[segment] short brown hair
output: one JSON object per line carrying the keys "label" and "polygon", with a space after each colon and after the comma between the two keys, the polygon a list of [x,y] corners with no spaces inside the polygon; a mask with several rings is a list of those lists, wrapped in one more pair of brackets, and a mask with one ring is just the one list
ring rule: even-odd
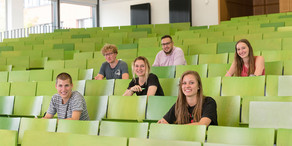
{"label": "short brown hair", "polygon": [[56,85],[59,78],[61,80],[65,80],[69,79],[70,84],[72,84],[72,80],[71,76],[67,73],[65,72],[63,72],[59,74],[56,78]]}
{"label": "short brown hair", "polygon": [[118,54],[118,49],[116,45],[112,44],[105,44],[102,49],[101,52],[104,56],[106,52],[110,51],[114,53]]}

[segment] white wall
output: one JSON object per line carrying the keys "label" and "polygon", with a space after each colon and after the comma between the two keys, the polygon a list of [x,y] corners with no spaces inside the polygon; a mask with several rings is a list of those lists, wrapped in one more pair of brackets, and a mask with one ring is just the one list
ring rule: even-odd
{"label": "white wall", "polygon": [[7,0],[7,29],[10,30],[14,29],[23,28],[23,8],[24,4],[23,0]]}
{"label": "white wall", "polygon": [[[117,26],[130,25],[130,5],[136,4],[149,3],[151,4],[151,23],[156,24],[169,23],[169,0],[99,0],[100,8],[100,27],[113,26]],[[194,26],[209,25],[213,25],[218,24],[218,0],[192,0],[192,25]]]}

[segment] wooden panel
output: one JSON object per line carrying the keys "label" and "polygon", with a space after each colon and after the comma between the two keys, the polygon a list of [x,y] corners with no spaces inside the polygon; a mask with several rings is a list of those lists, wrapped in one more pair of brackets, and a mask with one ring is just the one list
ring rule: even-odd
{"label": "wooden panel", "polygon": [[289,12],[290,10],[290,4],[291,6],[290,1],[292,0],[279,0],[279,8],[281,13],[284,12]]}

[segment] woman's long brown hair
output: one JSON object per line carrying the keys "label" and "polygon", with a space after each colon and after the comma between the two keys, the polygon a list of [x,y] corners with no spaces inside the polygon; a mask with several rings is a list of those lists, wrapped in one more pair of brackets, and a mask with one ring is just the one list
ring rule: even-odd
{"label": "woman's long brown hair", "polygon": [[190,117],[189,118],[188,106],[189,106],[187,102],[186,97],[182,90],[182,86],[184,77],[187,75],[193,75],[196,79],[198,83],[198,88],[199,86],[198,92],[196,98],[196,105],[192,113],[194,122],[199,122],[200,118],[201,120],[202,108],[204,100],[202,85],[201,79],[199,75],[196,71],[187,71],[183,73],[180,79],[179,88],[179,94],[176,102],[175,109],[175,113],[176,119],[175,123],[178,124],[185,124],[189,123]]}
{"label": "woman's long brown hair", "polygon": [[237,76],[241,76],[241,74],[243,67],[244,63],[242,58],[238,55],[237,50],[237,44],[241,42],[246,44],[249,49],[249,55],[248,53],[249,58],[249,62],[248,77],[251,74],[253,74],[255,70],[255,61],[253,51],[253,49],[250,43],[247,39],[242,39],[238,41],[235,46],[235,52],[234,59],[236,66],[235,74],[233,75]]}

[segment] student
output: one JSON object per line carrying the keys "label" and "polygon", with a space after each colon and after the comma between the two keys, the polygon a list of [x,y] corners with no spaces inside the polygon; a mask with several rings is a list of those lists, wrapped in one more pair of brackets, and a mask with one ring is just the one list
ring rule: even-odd
{"label": "student", "polygon": [[200,125],[218,125],[217,118],[216,103],[214,99],[210,97],[206,97],[203,95],[202,84],[200,77],[198,73],[194,71],[187,71],[182,74],[180,79],[179,88],[179,94],[176,102],[161,120],[158,121],[158,123],[169,124],[179,124]]}
{"label": "student", "polygon": [[182,65],[186,65],[186,61],[184,57],[184,53],[181,48],[177,47],[174,46],[173,41],[171,36],[167,35],[166,35],[161,38],[161,43],[162,49],[161,51],[157,53],[153,66],[165,66]]}
{"label": "student", "polygon": [[[136,58],[132,64],[133,79],[132,80],[129,84],[129,85],[123,96],[132,96],[135,92],[137,96],[138,95],[143,95],[152,96],[150,95],[164,96],[164,93],[160,84],[158,78],[155,74],[151,73],[150,72],[150,65],[148,61],[145,57],[141,56],[140,56]],[[135,77],[135,73],[138,77],[136,79]]]}
{"label": "student", "polygon": [[234,60],[229,70],[226,74],[225,76],[254,76],[265,75],[265,73],[264,58],[261,56],[254,56],[253,53],[253,49],[249,41],[245,39],[242,39],[238,41],[235,46],[235,52]]}
{"label": "student", "polygon": [[57,76],[56,80],[56,84],[55,86],[58,92],[57,94],[53,95],[48,109],[46,115],[42,118],[47,119],[52,119],[57,112],[58,118],[58,119],[79,120],[89,120],[89,117],[85,100],[84,98],[79,92],[75,91],[72,92],[73,85],[71,76],[67,73],[61,73]]}
{"label": "student", "polygon": [[115,45],[109,44],[105,44],[101,51],[106,60],[107,61],[103,63],[98,74],[95,78],[95,80],[101,80],[105,77],[107,79],[129,79],[128,68],[127,64],[124,61],[116,59],[118,53],[118,49]]}

